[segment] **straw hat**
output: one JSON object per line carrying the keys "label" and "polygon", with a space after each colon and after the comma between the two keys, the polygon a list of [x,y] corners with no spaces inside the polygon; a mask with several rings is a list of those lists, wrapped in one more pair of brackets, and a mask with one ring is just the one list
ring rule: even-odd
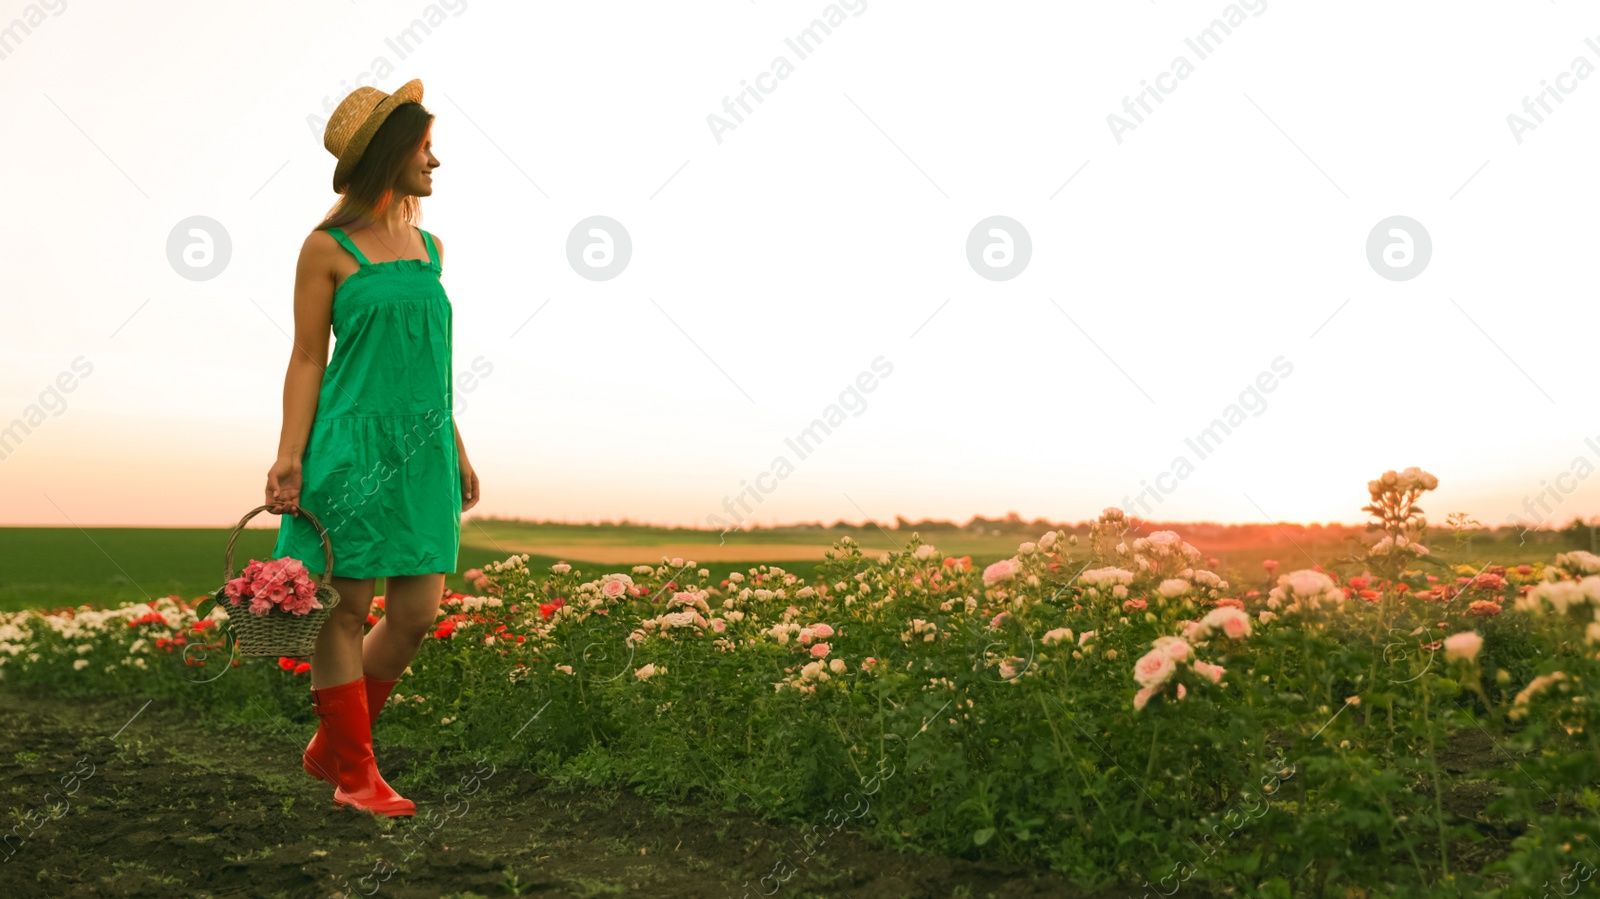
{"label": "straw hat", "polygon": [[392,111],[402,103],[421,102],[424,88],[420,79],[414,79],[403,84],[391,94],[369,85],[357,87],[342,100],[329,118],[324,135],[325,148],[338,159],[333,179],[334,190],[339,193],[344,188],[373,136]]}

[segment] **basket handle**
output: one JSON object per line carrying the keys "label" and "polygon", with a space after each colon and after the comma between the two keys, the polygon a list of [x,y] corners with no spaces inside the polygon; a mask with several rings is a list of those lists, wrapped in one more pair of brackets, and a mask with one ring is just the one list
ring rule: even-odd
{"label": "basket handle", "polygon": [[[291,511],[295,515],[304,515],[315,527],[321,539],[324,550],[325,562],[324,571],[319,582],[321,587],[331,587],[333,563],[333,551],[327,531],[316,517],[310,511],[295,506]],[[247,523],[258,514],[271,509],[272,505],[261,505],[244,515],[234,528],[228,542],[225,554],[225,583],[234,579],[233,550],[238,537]]]}

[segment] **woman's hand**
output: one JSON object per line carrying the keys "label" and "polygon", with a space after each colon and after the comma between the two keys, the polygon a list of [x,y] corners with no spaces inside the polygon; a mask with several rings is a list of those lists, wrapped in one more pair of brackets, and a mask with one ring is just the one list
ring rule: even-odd
{"label": "woman's hand", "polygon": [[280,457],[269,470],[265,492],[265,503],[273,514],[282,514],[297,509],[302,485],[302,468],[300,459]]}
{"label": "woman's hand", "polygon": [[469,510],[477,503],[480,497],[480,486],[478,478],[470,462],[463,456],[460,460],[461,488],[462,496],[462,512]]}

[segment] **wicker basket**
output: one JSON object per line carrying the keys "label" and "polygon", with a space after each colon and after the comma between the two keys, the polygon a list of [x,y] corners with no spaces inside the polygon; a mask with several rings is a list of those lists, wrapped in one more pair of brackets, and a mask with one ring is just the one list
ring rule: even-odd
{"label": "wicker basket", "polygon": [[[272,507],[264,504],[246,514],[234,528],[226,549],[224,586],[197,609],[197,617],[204,618],[210,613],[209,603],[213,603],[228,616],[221,624],[234,641],[240,656],[277,656],[308,658],[312,653],[321,628],[341,598],[332,585],[333,551],[328,534],[318,519],[307,510],[295,508],[292,514],[303,515],[313,524],[322,540],[325,562],[316,595],[322,607],[301,615],[275,608],[265,615],[256,615],[240,607],[231,607],[225,594],[226,583],[236,577],[233,561],[234,546],[245,525],[256,515]],[[229,614],[233,608],[241,609],[240,614]]]}

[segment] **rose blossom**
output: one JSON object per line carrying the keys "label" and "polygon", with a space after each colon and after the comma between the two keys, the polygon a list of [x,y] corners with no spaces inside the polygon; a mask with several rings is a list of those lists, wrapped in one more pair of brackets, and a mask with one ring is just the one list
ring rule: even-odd
{"label": "rose blossom", "polygon": [[1133,701],[1134,707],[1136,711],[1142,710],[1147,704],[1150,698],[1155,695],[1159,688],[1157,685],[1140,689],[1135,695]]}
{"label": "rose blossom", "polygon": [[810,648],[811,655],[817,658],[823,658],[827,656],[831,650],[830,644],[823,642],[813,644]]}
{"label": "rose blossom", "polygon": [[1482,637],[1476,633],[1471,631],[1454,634],[1444,639],[1443,644],[1447,659],[1452,660],[1474,661],[1482,646]]}
{"label": "rose blossom", "polygon": [[1195,672],[1208,679],[1213,683],[1220,683],[1221,678],[1225,673],[1225,668],[1221,666],[1216,665],[1200,660],[1196,660],[1190,665]]}
{"label": "rose blossom", "polygon": [[1175,662],[1187,661],[1192,658],[1194,654],[1191,645],[1185,640],[1178,637],[1166,636],[1155,639],[1152,644],[1156,651],[1164,652]]}
{"label": "rose blossom", "polygon": [[1134,678],[1142,686],[1148,688],[1157,687],[1167,682],[1175,674],[1176,664],[1170,654],[1160,649],[1154,649],[1137,661],[1134,668]]}
{"label": "rose blossom", "polygon": [[1248,614],[1241,610],[1232,606],[1217,606],[1203,616],[1199,623],[1201,631],[1207,633],[1219,629],[1228,637],[1234,639],[1243,639],[1251,634],[1251,627]]}
{"label": "rose blossom", "polygon": [[1052,645],[1060,642],[1064,640],[1070,642],[1073,638],[1073,632],[1068,628],[1056,628],[1046,632],[1040,640],[1046,645]]}
{"label": "rose blossom", "polygon": [[991,586],[1010,579],[1015,576],[1018,566],[1015,559],[1003,559],[987,566],[982,575],[983,581],[986,586]]}

